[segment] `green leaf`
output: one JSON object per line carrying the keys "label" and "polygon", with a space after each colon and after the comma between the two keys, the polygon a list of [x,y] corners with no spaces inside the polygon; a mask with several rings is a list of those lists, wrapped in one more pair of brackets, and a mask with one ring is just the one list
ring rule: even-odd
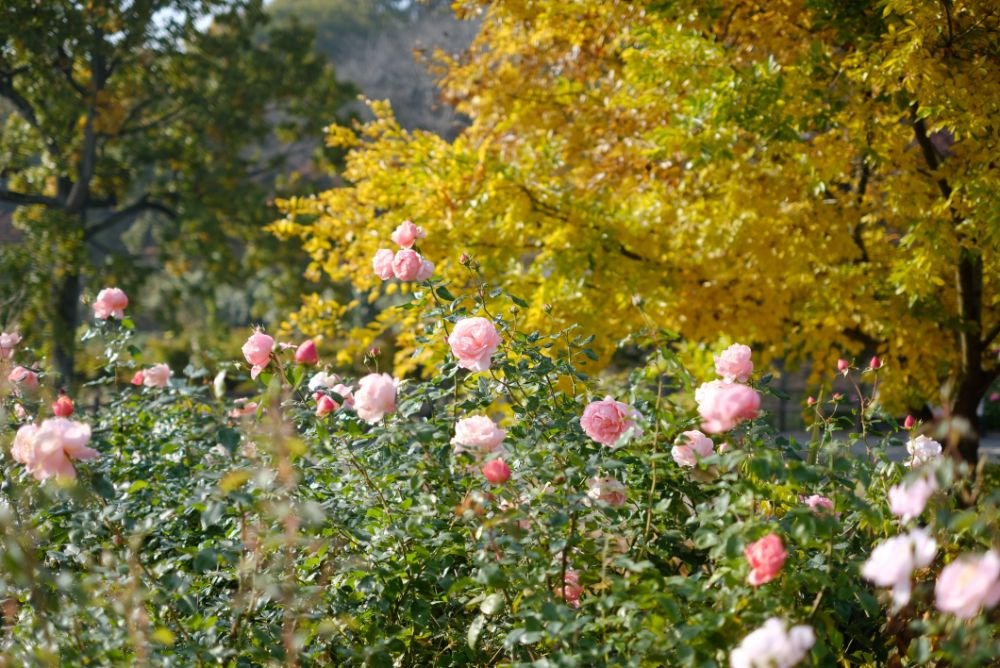
{"label": "green leaf", "polygon": [[483,615],[479,615],[471,623],[467,633],[467,642],[470,649],[476,649],[477,644],[481,633],[487,619]]}

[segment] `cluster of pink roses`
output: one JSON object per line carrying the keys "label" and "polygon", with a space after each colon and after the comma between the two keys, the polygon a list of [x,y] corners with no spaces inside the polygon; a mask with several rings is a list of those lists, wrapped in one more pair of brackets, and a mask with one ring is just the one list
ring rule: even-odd
{"label": "cluster of pink roses", "polygon": [[[967,554],[960,556],[942,569],[935,584],[935,604],[938,609],[964,619],[974,617],[982,609],[992,608],[1000,602],[1000,555],[994,549],[980,554]],[[891,587],[893,606],[898,609],[909,602],[912,588],[911,579],[913,571],[931,566],[937,551],[937,543],[924,528],[915,527],[908,532],[888,539],[877,546],[862,566],[861,574],[876,586]],[[921,466],[940,456],[942,445],[926,437],[921,436],[907,444],[912,458],[909,464],[914,467],[923,467],[910,480],[891,487],[888,492],[890,511],[905,523],[918,518],[923,512],[929,499],[939,488],[934,472]]]}
{"label": "cluster of pink roses", "polygon": [[734,344],[715,357],[716,371],[723,379],[702,384],[696,391],[695,398],[702,421],[702,429],[709,433],[720,433],[728,431],[744,420],[757,417],[760,406],[760,395],[750,387],[741,383],[749,380],[753,372],[750,347],[739,344]]}
{"label": "cluster of pink roses", "polygon": [[373,270],[378,277],[383,280],[388,280],[394,277],[402,281],[421,281],[429,279],[433,274],[435,268],[433,263],[425,259],[412,248],[416,240],[426,236],[423,229],[407,220],[400,224],[392,234],[391,239],[402,248],[394,253],[391,249],[379,249],[373,258]]}
{"label": "cluster of pink roses", "polygon": [[97,457],[99,453],[86,445],[91,437],[91,427],[86,423],[70,420],[64,417],[55,417],[43,421],[40,425],[28,424],[21,426],[17,432],[11,451],[12,457],[21,464],[39,481],[55,476],[72,479],[77,476],[71,460],[81,459],[85,460]]}
{"label": "cluster of pink roses", "polygon": [[[37,372],[24,366],[16,366],[8,373],[7,380],[17,389],[22,392],[27,391],[33,391],[39,387],[39,378]],[[12,360],[16,349],[21,340],[20,334],[3,332],[0,336],[0,360]]]}

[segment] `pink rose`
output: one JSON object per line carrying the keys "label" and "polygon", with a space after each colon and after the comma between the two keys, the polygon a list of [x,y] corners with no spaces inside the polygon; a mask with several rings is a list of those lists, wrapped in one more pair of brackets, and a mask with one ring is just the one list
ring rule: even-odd
{"label": "pink rose", "polygon": [[242,347],[242,351],[246,360],[251,366],[251,375],[252,379],[256,379],[261,372],[269,363],[274,345],[274,339],[258,330],[251,335]]}
{"label": "pink rose", "polygon": [[681,466],[690,467],[694,467],[697,463],[699,459],[711,456],[713,453],[713,441],[701,432],[696,430],[682,432],[682,436],[686,439],[685,443],[673,446],[671,454],[675,462]]}
{"label": "pink rose", "polygon": [[800,500],[808,506],[812,511],[817,513],[830,512],[834,512],[834,504],[832,500],[824,496],[814,494],[810,496],[800,496]]}
{"label": "pink rose", "polygon": [[343,398],[343,407],[347,410],[353,410],[355,407],[355,403],[352,388],[343,384],[335,384],[330,390]]}
{"label": "pink rose", "polygon": [[318,362],[318,353],[316,344],[312,339],[308,339],[299,346],[296,351],[294,357],[296,364],[313,365]]}
{"label": "pink rose", "polygon": [[435,264],[429,261],[430,260],[422,259],[421,266],[416,278],[417,281],[426,281],[432,277],[435,269]]}
{"label": "pink rose", "polygon": [[482,317],[474,317],[461,320],[455,326],[448,340],[452,352],[458,359],[458,366],[472,371],[484,371],[490,368],[491,358],[501,343],[501,339],[491,321]]}
{"label": "pink rose", "polygon": [[53,414],[59,417],[70,417],[76,411],[72,400],[64,394],[61,394],[52,405]]}
{"label": "pink rose", "polygon": [[138,370],[133,376],[129,384],[136,385],[144,385],[144,374],[142,370]]}
{"label": "pink rose", "polygon": [[592,478],[588,480],[588,489],[587,496],[596,501],[602,501],[615,508],[619,508],[623,506],[627,499],[627,490],[624,484],[615,478],[611,477],[603,477],[601,478]]}
{"label": "pink rose", "polygon": [[890,538],[876,547],[862,566],[861,575],[878,586],[892,587],[892,597],[895,608],[902,607],[909,602],[912,590],[911,575],[914,569],[928,567],[933,560],[937,550],[937,544],[925,529],[915,528],[908,533]]}
{"label": "pink rose", "polygon": [[403,249],[395,253],[392,263],[392,270],[395,277],[402,281],[414,281],[420,273],[422,266],[423,260],[419,254],[412,250],[408,249]]}
{"label": "pink rose", "polygon": [[0,334],[0,359],[11,359],[11,358],[16,347],[22,339],[17,333],[10,333],[4,332]]}
{"label": "pink rose", "polygon": [[8,381],[16,384],[26,390],[33,390],[38,388],[39,384],[39,380],[37,374],[31,370],[21,366],[17,366],[8,374]]}
{"label": "pink rose", "polygon": [[838,359],[837,366],[839,372],[846,376],[849,371],[850,367],[850,363],[845,359],[841,358],[842,359]]}
{"label": "pink rose", "polygon": [[394,277],[392,263],[393,265],[394,254],[392,250],[386,249],[379,249],[373,257],[373,269],[375,274],[382,280],[388,280]]}
{"label": "pink rose", "polygon": [[635,409],[608,396],[604,400],[591,402],[585,409],[580,421],[582,427],[588,436],[597,442],[609,447],[616,445],[622,438],[631,438],[641,434],[641,430],[636,421],[640,416]]}
{"label": "pink rose", "polygon": [[772,580],[777,576],[787,556],[781,540],[777,535],[772,533],[749,545],[745,549],[744,553],[751,567],[751,572],[748,577],[748,582],[754,586],[759,586]]}
{"label": "pink rose", "polygon": [[755,369],[751,359],[752,351],[748,346],[740,344],[733,344],[719,355],[714,357],[716,372],[727,382],[747,382]]}
{"label": "pink rose", "polygon": [[168,365],[163,363],[159,363],[143,371],[143,385],[147,387],[153,388],[168,387],[169,381],[173,374]]}
{"label": "pink rose", "polygon": [[90,459],[98,456],[98,452],[86,446],[91,436],[90,426],[84,423],[56,417],[44,421],[30,437],[30,446],[21,445],[19,454],[23,459],[27,469],[37,480],[43,480],[53,476],[75,478],[76,474],[71,459]]}
{"label": "pink rose", "polygon": [[240,400],[238,399],[234,408],[230,410],[229,417],[235,419],[256,413],[259,405],[257,402],[251,402],[244,400],[246,399]]}
{"label": "pink rose", "polygon": [[893,486],[889,489],[888,494],[890,509],[893,514],[901,518],[905,522],[917,517],[922,513],[928,500],[938,489],[936,479],[929,473],[907,483]]}
{"label": "pink rose", "polygon": [[38,430],[38,426],[34,424],[25,424],[19,428],[16,434],[12,445],[11,452],[12,458],[19,463],[26,464],[31,460],[33,448],[34,437]]}
{"label": "pink rose", "polygon": [[369,423],[374,423],[381,419],[385,414],[394,412],[396,408],[396,382],[389,374],[369,374],[359,380],[359,389],[354,395],[355,408],[358,416]]}
{"label": "pink rose", "polygon": [[736,383],[726,383],[718,380],[701,385],[696,391],[695,397],[702,420],[702,430],[711,433],[721,433],[730,430],[743,420],[755,418],[758,414],[760,403],[760,395],[750,387]]}
{"label": "pink rose", "polygon": [[417,226],[408,219],[399,225],[391,235],[391,240],[403,248],[410,249],[417,239],[426,237],[426,235],[422,228]]}
{"label": "pink rose", "polygon": [[915,466],[925,463],[940,456],[943,449],[940,443],[926,436],[921,434],[907,442],[907,451],[911,454],[911,459],[908,465]]}
{"label": "pink rose", "polygon": [[935,605],[939,610],[952,613],[962,619],[968,619],[977,615],[981,608],[991,608],[1000,602],[1000,555],[991,550],[980,555],[965,554],[943,568],[935,586]]}
{"label": "pink rose", "polygon": [[505,430],[499,428],[488,416],[473,416],[456,421],[455,427],[455,435],[451,440],[456,452],[471,451],[481,454],[495,451],[503,441],[506,434]]}
{"label": "pink rose", "polygon": [[561,590],[556,592],[556,595],[565,600],[567,604],[574,608],[580,607],[580,598],[584,589],[579,583],[579,576],[577,572],[572,570],[567,570],[564,577],[564,585]]}
{"label": "pink rose", "polygon": [[118,288],[105,288],[99,292],[93,306],[95,317],[99,319],[107,319],[109,318],[124,319],[124,309],[128,306],[129,302],[128,298],[124,291]]}
{"label": "pink rose", "polygon": [[882,361],[876,356],[871,358],[869,365],[871,369],[876,370],[882,367],[883,365]]}
{"label": "pink rose", "polygon": [[485,464],[482,469],[483,476],[492,484],[501,484],[509,480],[511,473],[509,466],[501,459],[493,459]]}
{"label": "pink rose", "polygon": [[318,417],[322,417],[336,410],[339,408],[339,404],[329,396],[321,393],[317,393],[313,396],[316,401],[316,408],[315,415]]}

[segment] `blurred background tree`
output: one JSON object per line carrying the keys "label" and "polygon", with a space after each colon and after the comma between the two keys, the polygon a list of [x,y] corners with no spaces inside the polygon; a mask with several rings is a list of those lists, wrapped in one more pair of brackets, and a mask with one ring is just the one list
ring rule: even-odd
{"label": "blurred background tree", "polygon": [[313,33],[296,22],[273,23],[261,0],[52,0],[9,0],[0,7],[0,200],[14,214],[0,257],[3,275],[1,324],[7,329],[18,324],[37,341],[50,340],[53,363],[65,381],[73,377],[75,332],[80,321],[81,295],[90,298],[104,285],[118,283],[159,323],[188,337],[194,347],[208,335],[254,319],[277,320],[286,307],[281,295],[298,295],[303,255],[262,232],[269,218],[268,199],[278,192],[305,192],[328,180],[324,166],[334,156],[317,140],[324,126],[354,93],[315,50]]}
{"label": "blurred background tree", "polygon": [[[470,0],[454,3],[460,16],[478,21],[478,35],[461,57],[436,54],[445,97],[472,122],[451,141],[400,125],[387,105],[372,104],[376,119],[362,126],[331,128],[329,143],[350,150],[342,176],[349,184],[313,199],[289,198],[274,229],[281,236],[302,238],[312,257],[310,277],[353,278],[374,299],[401,288],[372,276],[370,259],[402,219],[411,219],[430,232],[420,249],[452,280],[467,280],[457,256],[466,250],[529,302],[523,326],[552,328],[549,317],[599,334],[595,344],[605,356],[650,319],[692,341],[734,337],[791,363],[810,360],[831,374],[837,358],[880,354],[891,371],[879,393],[889,410],[921,410],[937,404],[957,419],[963,455],[975,458],[977,407],[998,372],[996,345],[1000,327],[1000,168],[996,160],[1000,105],[1000,11],[991,0],[794,0],[790,2],[543,0]],[[363,328],[341,331],[345,342],[360,348],[400,323],[398,312],[385,312]],[[312,299],[291,321],[306,330],[330,331],[329,304]],[[401,326],[398,340],[414,348],[412,332]]]}

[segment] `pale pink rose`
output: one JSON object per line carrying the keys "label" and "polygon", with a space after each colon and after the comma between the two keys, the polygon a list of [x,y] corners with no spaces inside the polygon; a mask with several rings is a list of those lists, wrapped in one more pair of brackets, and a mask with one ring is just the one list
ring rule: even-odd
{"label": "pale pink rose", "polygon": [[124,309],[128,307],[129,302],[128,298],[123,290],[116,288],[104,288],[98,294],[93,304],[94,313],[96,318],[101,319],[115,318],[120,319],[124,319]]}
{"label": "pale pink rose", "polygon": [[374,273],[382,280],[388,280],[394,277],[392,265],[395,254],[392,250],[386,249],[379,249],[374,256],[372,261]]}
{"label": "pale pink rose", "polygon": [[8,381],[16,384],[21,388],[28,390],[34,390],[38,388],[39,384],[39,380],[37,374],[31,370],[21,366],[17,366],[8,374]]}
{"label": "pale pink rose", "polygon": [[252,402],[244,400],[236,400],[236,406],[228,412],[229,417],[235,419],[246,416],[255,414],[259,405],[257,402]]}
{"label": "pale pink rose", "polygon": [[426,235],[422,228],[417,226],[407,219],[397,227],[391,235],[391,240],[402,247],[408,249],[420,238],[425,238]]}
{"label": "pale pink rose", "polygon": [[254,380],[269,363],[274,345],[274,339],[260,331],[255,331],[242,346],[242,351],[246,360],[251,366],[251,376]]}
{"label": "pale pink rose", "polygon": [[307,365],[315,365],[318,361],[318,353],[316,344],[313,339],[308,339],[299,346],[296,350],[294,358],[296,363]]}
{"label": "pale pink rose", "polygon": [[53,414],[59,417],[70,417],[75,411],[75,407],[73,402],[69,397],[64,394],[61,394],[52,405]]}
{"label": "pale pink rose", "polygon": [[359,388],[354,395],[355,408],[358,416],[369,423],[374,423],[381,419],[385,414],[394,412],[396,408],[396,382],[389,374],[369,374],[359,380]]}
{"label": "pale pink rose", "polygon": [[755,587],[773,580],[780,570],[787,556],[780,537],[772,533],[749,545],[745,549],[744,554],[750,565],[751,571],[748,577],[748,582]]}
{"label": "pale pink rose", "polygon": [[588,479],[588,489],[587,496],[596,501],[602,501],[615,508],[621,507],[625,504],[627,497],[627,489],[624,484],[615,478],[611,477],[602,477]]}
{"label": "pale pink rose", "polygon": [[473,416],[456,421],[455,434],[450,443],[455,446],[455,452],[462,452],[467,451],[482,454],[494,451],[499,448],[504,439],[506,434],[505,430],[499,428],[488,416]]}
{"label": "pale pink rose", "polygon": [[315,415],[318,417],[322,417],[333,412],[339,408],[339,404],[332,398],[322,393],[317,393],[313,396],[316,402],[316,408]]}
{"label": "pale pink rose", "polygon": [[719,355],[714,357],[716,373],[727,382],[747,382],[752,375],[755,366],[751,360],[752,351],[748,346],[740,344],[733,344]]}
{"label": "pale pink rose", "polygon": [[458,359],[458,366],[472,371],[484,371],[490,368],[491,358],[501,343],[501,339],[491,321],[482,317],[474,317],[461,320],[455,326],[448,340],[452,352]]}
{"label": "pale pink rose", "polygon": [[0,334],[0,359],[11,359],[11,358],[16,347],[21,341],[21,337],[16,333],[10,333],[4,332]]}
{"label": "pale pink rose", "polygon": [[24,407],[19,403],[14,404],[14,413],[18,420],[23,421],[28,418],[28,413]]}
{"label": "pale pink rose", "polygon": [[907,442],[907,449],[911,456],[909,465],[916,466],[927,462],[940,456],[943,449],[940,443],[924,435],[919,435]]}
{"label": "pale pink rose", "polygon": [[888,490],[888,497],[891,512],[906,522],[919,516],[923,511],[929,498],[939,489],[934,475],[928,474],[911,481],[895,485]]}
{"label": "pale pink rose", "polygon": [[143,385],[145,376],[143,371],[139,369],[133,376],[129,384],[136,385]]}
{"label": "pale pink rose", "polygon": [[682,432],[685,441],[672,447],[671,454],[675,462],[681,466],[690,467],[696,466],[698,460],[712,455],[714,448],[713,441],[701,432],[696,430]]}
{"label": "pale pink rose", "polygon": [[952,613],[962,619],[968,619],[977,615],[982,608],[993,608],[1000,600],[1000,555],[992,550],[979,555],[965,554],[943,568],[935,586],[935,605],[939,610]]}
{"label": "pale pink rose", "polygon": [[727,383],[720,381],[713,381],[702,385],[696,391],[695,397],[702,420],[702,429],[709,433],[720,433],[728,431],[744,420],[757,417],[760,405],[760,395],[750,387],[737,383]]}
{"label": "pale pink rose", "polygon": [[728,442],[722,442],[718,447],[718,453],[723,454],[727,453],[731,447]]}
{"label": "pale pink rose", "polygon": [[914,569],[928,567],[933,560],[938,546],[925,529],[915,528],[907,534],[896,536],[885,541],[876,547],[862,566],[861,575],[878,586],[891,587],[894,605],[897,609],[909,603],[912,589],[911,576]]}
{"label": "pale pink rose", "polygon": [[501,459],[493,459],[485,464],[482,469],[483,476],[492,484],[501,484],[509,480],[511,474],[511,470],[507,464]]}
{"label": "pale pink rose", "polygon": [[169,381],[173,374],[168,365],[160,363],[144,370],[143,375],[143,385],[147,387],[153,388],[168,387]]}
{"label": "pale pink rose", "polygon": [[98,456],[98,452],[86,446],[91,436],[90,426],[84,423],[57,417],[43,421],[33,436],[28,460],[25,464],[28,471],[38,480],[43,480],[53,476],[75,478],[76,474],[71,459],[90,459]]}
{"label": "pale pink rose", "polygon": [[32,424],[25,424],[18,429],[11,450],[12,458],[19,463],[26,464],[31,460],[34,437],[38,430],[38,425]]}
{"label": "pale pink rose", "polygon": [[412,250],[408,249],[403,249],[396,252],[392,262],[392,270],[395,277],[402,281],[412,281],[416,280],[421,271],[423,260],[419,254]]}
{"label": "pale pink rose", "polygon": [[347,410],[354,410],[355,404],[352,388],[343,384],[335,384],[330,390],[343,398],[343,408]]}
{"label": "pale pink rose", "polygon": [[435,264],[423,258],[420,269],[416,277],[416,281],[424,281],[430,279],[433,275],[435,268]]}
{"label": "pale pink rose", "polygon": [[788,630],[785,620],[774,617],[767,620],[765,624],[745,637],[730,655],[730,668],[792,668],[804,659],[815,642],[815,634],[812,628],[806,625],[797,625]]}
{"label": "pale pink rose", "polygon": [[834,512],[834,504],[832,500],[824,496],[814,494],[807,497],[805,496],[800,496],[800,500],[808,506],[815,513]]}
{"label": "pale pink rose", "polygon": [[556,595],[565,600],[567,604],[574,608],[580,607],[580,599],[584,589],[579,583],[579,574],[573,570],[567,570],[564,577],[564,584],[560,591],[556,590]]}
{"label": "pale pink rose", "polygon": [[581,425],[587,435],[595,441],[609,447],[614,446],[621,440],[625,438],[632,438],[641,435],[641,429],[635,420],[642,418],[635,409],[608,396],[604,400],[592,402],[586,406],[580,420]]}

